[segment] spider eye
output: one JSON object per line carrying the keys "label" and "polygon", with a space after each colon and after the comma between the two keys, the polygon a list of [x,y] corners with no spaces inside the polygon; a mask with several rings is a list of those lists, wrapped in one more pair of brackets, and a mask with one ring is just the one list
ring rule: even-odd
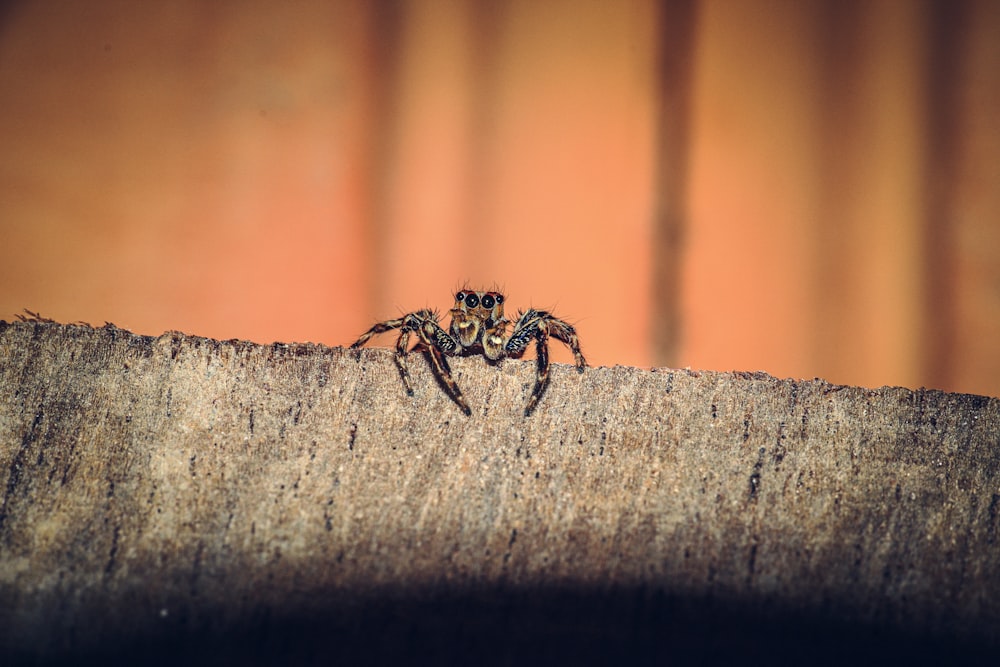
{"label": "spider eye", "polygon": [[491,309],[495,305],[495,301],[493,296],[488,294],[483,296],[482,301],[482,305],[484,308]]}
{"label": "spider eye", "polygon": [[501,294],[497,294],[495,295],[496,303],[501,305],[504,301],[504,296]]}
{"label": "spider eye", "polygon": [[473,308],[477,307],[479,303],[479,298],[474,294],[468,294],[465,300],[468,307]]}
{"label": "spider eye", "polygon": [[458,292],[455,297],[457,301],[462,302],[465,298],[465,293],[463,292]]}

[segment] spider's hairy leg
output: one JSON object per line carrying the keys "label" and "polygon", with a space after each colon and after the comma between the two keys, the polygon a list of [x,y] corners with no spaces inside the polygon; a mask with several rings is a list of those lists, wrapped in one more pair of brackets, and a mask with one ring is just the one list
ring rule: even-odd
{"label": "spider's hairy leg", "polygon": [[460,349],[459,344],[455,339],[438,324],[436,313],[432,318],[424,320],[419,327],[421,340],[429,346],[437,349],[445,355],[450,356],[454,356],[459,353]]}
{"label": "spider's hairy leg", "polygon": [[458,343],[438,325],[436,318],[424,319],[415,330],[430,359],[433,371],[445,388],[447,392],[467,416],[471,415],[471,410],[463,398],[461,391],[451,374],[450,368],[446,360],[446,355],[452,356],[458,353],[459,349]]}
{"label": "spider's hairy leg", "polygon": [[564,321],[554,317],[549,312],[530,309],[520,316],[509,339],[505,345],[505,351],[508,356],[521,356],[532,339],[536,340],[537,361],[536,382],[525,410],[526,417],[534,410],[548,383],[549,375],[548,338],[551,336],[565,343],[573,352],[577,369],[581,373],[587,364],[581,352],[578,338],[574,327]]}
{"label": "spider's hairy leg", "polygon": [[514,357],[520,357],[524,352],[534,336],[538,325],[538,317],[539,311],[530,308],[528,311],[519,314],[519,318],[516,323],[510,337],[504,345],[504,352],[505,356]]}
{"label": "spider's hairy leg", "polygon": [[411,313],[399,318],[376,323],[356,341],[349,348],[358,349],[370,340],[373,336],[393,330],[400,329],[400,334],[396,341],[394,359],[404,385],[406,393],[411,396],[414,394],[407,363],[408,348],[410,335],[415,325],[419,326],[422,318],[428,315],[427,311],[419,311],[415,313]]}
{"label": "spider's hairy leg", "polygon": [[529,416],[536,406],[548,382],[549,369],[548,350],[547,342],[548,332],[545,321],[548,316],[546,312],[529,309],[519,316],[510,337],[504,345],[504,350],[507,356],[519,357],[523,354],[531,340],[535,338],[536,344],[537,360],[536,381],[530,397],[524,411],[524,416]]}
{"label": "spider's hairy leg", "polygon": [[410,331],[408,328],[404,328],[397,340],[394,360],[400,373],[407,395],[413,396],[414,393],[408,368],[407,360]]}
{"label": "spider's hairy leg", "polygon": [[530,416],[536,406],[548,383],[549,377],[549,365],[547,340],[548,336],[544,322],[542,325],[537,327],[535,332],[537,365],[536,374],[536,382],[528,402],[524,410],[524,417]]}
{"label": "spider's hairy leg", "polygon": [[358,338],[355,342],[350,345],[350,349],[358,349],[369,341],[373,336],[393,330],[403,328],[407,315],[401,318],[380,322],[375,324],[367,331]]}
{"label": "spider's hairy leg", "polygon": [[568,323],[555,317],[549,316],[546,321],[548,329],[550,335],[566,344],[570,349],[574,356],[576,368],[579,373],[583,372],[585,367],[588,365],[581,351],[578,337],[575,328]]}
{"label": "spider's hairy leg", "polygon": [[465,401],[460,389],[453,378],[445,356],[438,347],[431,345],[427,347],[432,366],[435,374],[445,387],[447,392],[460,408],[466,416],[471,416],[471,409]]}
{"label": "spider's hairy leg", "polygon": [[[411,378],[408,368],[407,358],[409,353],[409,343],[411,334],[416,334],[420,341],[418,345],[428,350],[432,360],[432,366],[435,373],[449,389],[455,389],[450,392],[467,414],[470,412],[450,376],[443,355],[452,355],[457,352],[458,344],[440,326],[437,321],[437,315],[434,311],[426,309],[407,314],[400,318],[377,323],[366,332],[352,345],[351,349],[359,348],[375,335],[397,329],[401,330],[396,342],[394,358],[407,394],[413,396],[413,391]],[[442,377],[442,366],[445,371],[446,378]]]}

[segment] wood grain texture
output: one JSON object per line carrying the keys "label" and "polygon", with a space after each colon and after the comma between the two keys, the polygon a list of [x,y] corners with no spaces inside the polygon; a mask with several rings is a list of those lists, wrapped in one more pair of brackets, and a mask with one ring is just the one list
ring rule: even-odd
{"label": "wood grain texture", "polygon": [[508,361],[495,368],[479,357],[453,360],[452,367],[474,413],[467,419],[439,388],[421,355],[412,357],[415,396],[406,397],[389,351],[211,340],[172,332],[153,338],[114,328],[26,322],[0,325],[0,654],[32,661],[72,657],[306,662],[336,656],[437,661],[476,656],[500,662],[555,658],[585,663],[611,657],[735,658],[769,645],[833,656],[967,656],[995,648],[1000,638],[1000,401],[978,396],[889,388],[873,390],[749,374],[660,369],[554,367],[550,386],[532,418],[521,414],[535,375],[532,362]]}

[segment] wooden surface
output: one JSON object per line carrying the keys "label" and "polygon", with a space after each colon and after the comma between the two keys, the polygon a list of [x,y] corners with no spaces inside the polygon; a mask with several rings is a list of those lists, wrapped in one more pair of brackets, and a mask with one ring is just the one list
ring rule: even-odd
{"label": "wooden surface", "polygon": [[519,662],[652,658],[718,661],[946,659],[987,656],[1000,640],[1000,401],[978,396],[889,388],[871,390],[748,374],[622,367],[589,369],[582,376],[560,364],[534,416],[521,416],[535,374],[532,362],[508,361],[494,368],[476,356],[451,363],[474,414],[466,418],[439,388],[420,354],[412,358],[415,396],[405,396],[389,350],[219,341],[170,333],[152,339],[115,328],[26,322],[0,325],[0,655],[26,661],[72,658],[257,663],[328,659]]}

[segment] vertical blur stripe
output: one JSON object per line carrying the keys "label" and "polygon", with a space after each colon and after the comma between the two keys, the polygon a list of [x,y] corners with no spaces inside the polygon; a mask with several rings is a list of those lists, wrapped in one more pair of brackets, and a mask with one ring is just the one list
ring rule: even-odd
{"label": "vertical blur stripe", "polygon": [[698,0],[437,2],[135,2],[100,0],[88,3],[13,3],[0,10],[0,315],[8,319],[25,307],[63,321],[113,322],[146,334],[176,329],[222,338],[348,343],[374,319],[425,306],[446,310],[461,283],[504,287],[512,307],[548,307],[576,324],[592,363],[750,369],[850,383],[924,385],[1000,396],[1000,157],[999,5],[981,0],[950,3]]}

